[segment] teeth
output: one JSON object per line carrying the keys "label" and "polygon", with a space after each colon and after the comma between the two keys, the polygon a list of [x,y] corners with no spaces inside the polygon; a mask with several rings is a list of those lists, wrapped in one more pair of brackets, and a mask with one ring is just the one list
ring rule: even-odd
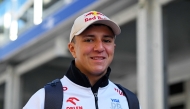
{"label": "teeth", "polygon": [[98,60],[104,59],[101,57],[93,57],[93,59]]}

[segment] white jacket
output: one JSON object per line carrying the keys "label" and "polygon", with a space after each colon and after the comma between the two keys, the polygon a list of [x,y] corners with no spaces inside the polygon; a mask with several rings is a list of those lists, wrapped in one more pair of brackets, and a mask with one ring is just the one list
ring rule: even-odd
{"label": "white jacket", "polygon": [[[61,81],[65,90],[64,93],[63,104],[62,109],[96,109],[95,102],[95,98],[92,92],[91,88],[88,88],[80,86],[76,84],[71,81],[65,76],[61,79]],[[117,86],[110,81],[109,80],[109,85],[105,86],[107,87],[99,88],[97,96],[98,98],[98,105],[99,109],[129,109],[127,101],[125,96],[123,96],[123,95]],[[44,89],[45,88],[41,89],[34,94],[23,108],[24,109],[44,109],[44,105],[45,91]]]}
{"label": "white jacket", "polygon": [[[97,109],[96,106],[96,102],[95,97],[93,91],[97,89],[97,103],[98,109],[129,109],[128,103],[126,98],[123,94],[121,90],[112,82],[108,79],[109,74],[111,71],[110,67],[108,70],[107,75],[108,76],[104,76],[97,85],[93,86],[93,89],[89,84],[89,82],[85,76],[73,65],[72,64],[67,73],[61,80],[61,82],[63,86],[64,95],[63,96],[63,102],[62,109]],[[42,89],[38,90],[29,100],[25,106],[24,105],[23,109],[44,109],[44,105],[45,91],[43,87]]]}

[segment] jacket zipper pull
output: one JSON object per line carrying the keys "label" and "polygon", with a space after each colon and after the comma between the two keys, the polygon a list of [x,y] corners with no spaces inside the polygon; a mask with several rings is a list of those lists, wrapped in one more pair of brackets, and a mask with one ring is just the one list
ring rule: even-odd
{"label": "jacket zipper pull", "polygon": [[98,109],[98,100],[97,93],[94,93],[95,101],[96,109]]}

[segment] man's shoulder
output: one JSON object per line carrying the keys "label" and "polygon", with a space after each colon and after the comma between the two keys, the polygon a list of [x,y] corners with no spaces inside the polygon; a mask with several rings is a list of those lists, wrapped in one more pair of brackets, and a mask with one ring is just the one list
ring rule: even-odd
{"label": "man's shoulder", "polygon": [[35,99],[39,98],[37,99],[41,98],[44,98],[45,96],[45,92],[44,88],[39,89],[37,92],[36,92],[33,94],[31,98],[37,98]]}
{"label": "man's shoulder", "polygon": [[116,84],[119,89],[122,90],[122,91],[126,97],[127,98],[130,109],[140,109],[139,106],[140,108],[139,104],[139,101],[135,93],[134,93],[128,89],[119,84]]}
{"label": "man's shoulder", "polygon": [[135,94],[133,92],[122,85],[117,83],[115,83],[109,80],[109,84],[114,87],[116,87],[123,91],[126,90],[133,94]]}
{"label": "man's shoulder", "polygon": [[23,108],[24,109],[43,109],[43,105],[42,105],[44,102],[45,95],[45,91],[44,88],[39,89],[36,93],[35,92],[32,96]]}

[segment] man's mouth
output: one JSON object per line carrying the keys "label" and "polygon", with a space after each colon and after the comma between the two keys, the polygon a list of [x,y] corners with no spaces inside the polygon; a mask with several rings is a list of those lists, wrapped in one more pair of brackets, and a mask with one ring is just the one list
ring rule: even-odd
{"label": "man's mouth", "polygon": [[96,57],[91,57],[91,59],[96,60],[101,60],[105,59],[105,57],[101,57],[100,56]]}

